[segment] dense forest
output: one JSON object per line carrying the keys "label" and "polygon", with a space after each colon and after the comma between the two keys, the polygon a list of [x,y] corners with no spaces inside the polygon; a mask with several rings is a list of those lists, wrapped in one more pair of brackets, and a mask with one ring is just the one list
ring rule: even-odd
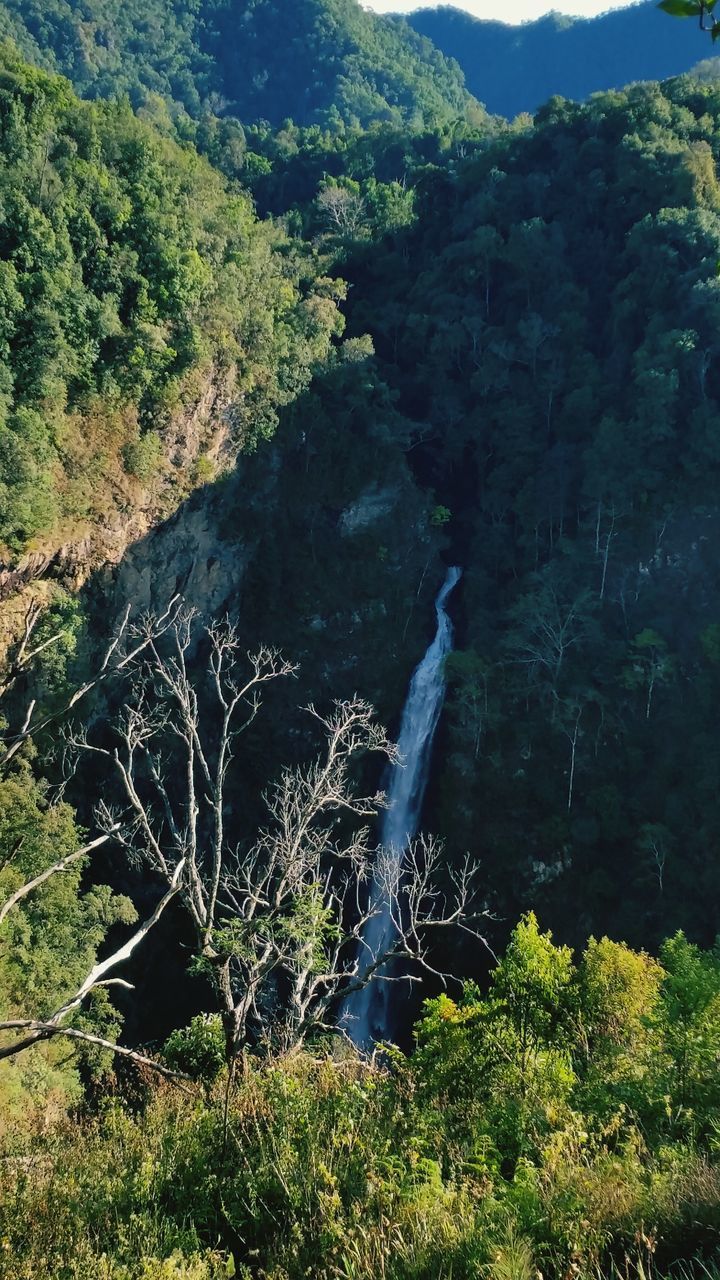
{"label": "dense forest", "polygon": [[9,0],[0,7],[0,31],[16,41],[25,55],[71,78],[81,96],[97,98],[127,94],[136,106],[158,94],[195,121],[210,114],[234,118],[247,125],[263,119],[278,127],[288,117],[302,125],[354,123],[366,127],[376,121],[394,120],[412,125],[461,116],[468,98],[459,69],[406,23],[365,13],[354,0],[297,0],[288,8],[273,0],[245,0],[240,5],[223,0],[176,4],[169,0],[120,4],[115,0],[41,0]]}
{"label": "dense forest", "polygon": [[[720,1270],[720,1172],[717,1159],[720,983],[716,704],[720,693],[719,523],[720,91],[710,73],[626,87],[625,38],[606,80],[584,105],[552,93],[532,117],[491,115],[464,89],[461,71],[400,18],[378,19],[351,1],[126,4],[6,0],[0,15],[0,293],[2,422],[0,436],[0,1272],[10,1280],[421,1279],[716,1276]],[[450,653],[435,664],[431,768],[418,839],[378,851],[395,779],[412,766],[394,745],[442,627]],[[352,1025],[359,995],[381,989],[386,1044]],[[656,14],[668,42],[688,28],[700,62],[711,51],[696,28]],[[686,11],[711,27],[713,7],[687,0]]]}
{"label": "dense forest", "polygon": [[319,282],[317,272],[277,229],[257,223],[248,197],[228,186],[207,163],[137,119],[125,103],[80,104],[64,81],[30,69],[7,44],[1,51],[0,128],[2,135],[2,425],[0,539],[9,550],[20,551],[65,523],[97,519],[111,506],[134,500],[139,486],[156,486],[155,501],[174,503],[193,468],[214,474],[208,448],[217,444],[200,418],[194,442],[188,421],[210,376],[218,396],[234,402],[227,455],[272,430],[277,408],[295,395],[339,328],[332,284]]}
{"label": "dense forest", "polygon": [[610,923],[633,941],[658,943],[670,919],[711,943],[717,926],[714,860],[706,858],[714,827],[715,561],[716,428],[719,392],[713,378],[720,236],[715,173],[719,99],[716,89],[683,80],[594,98],[586,109],[553,99],[537,116],[533,128],[504,136],[425,188],[414,227],[382,248],[362,249],[350,260],[351,326],[372,326],[379,364],[407,421],[419,468],[453,516],[449,526],[460,562],[467,563],[460,650],[452,660],[446,750],[433,823],[459,851],[470,847],[488,857],[494,884],[505,882],[511,847],[513,893],[527,875],[533,904],[543,901],[575,941]]}

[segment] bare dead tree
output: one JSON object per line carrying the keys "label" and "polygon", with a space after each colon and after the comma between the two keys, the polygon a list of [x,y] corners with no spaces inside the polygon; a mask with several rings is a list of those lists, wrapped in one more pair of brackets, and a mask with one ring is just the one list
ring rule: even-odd
{"label": "bare dead tree", "polygon": [[[92,1033],[67,1024],[67,1020],[96,989],[113,985],[130,986],[123,979],[109,976],[129,958],[159,920],[169,903],[179,891],[183,865],[178,865],[171,876],[166,878],[162,895],[152,914],[140,924],[128,939],[89,971],[72,994],[51,1014],[42,1018],[20,1017],[0,1021],[0,1033],[27,1033],[0,1045],[0,1059],[13,1057],[40,1041],[60,1036],[104,1047],[170,1076],[178,1075],[135,1050],[118,1046]],[[94,674],[71,693],[63,710],[51,716],[36,717],[34,700],[26,709],[20,730],[8,733],[0,751],[0,769],[7,771],[20,748],[38,729],[47,727],[99,685],[112,677],[119,677],[137,661],[146,648],[155,643],[170,625],[180,603],[176,597],[161,616],[129,627],[130,605],[126,609]],[[122,834],[120,822],[106,824],[100,835],[16,886],[0,904],[0,933],[10,914],[55,877],[61,875]],[[0,697],[9,691],[42,653],[62,638],[62,631],[56,632],[33,646],[31,642],[42,614],[39,606],[33,602],[26,613],[23,636],[4,676],[0,676]],[[9,866],[20,852],[22,841],[18,841],[6,858],[2,868]]]}
{"label": "bare dead tree", "polygon": [[527,690],[550,709],[550,722],[555,726],[563,701],[562,686],[567,684],[567,669],[572,655],[584,646],[592,635],[597,603],[588,590],[577,595],[571,592],[559,573],[546,572],[535,576],[535,587],[518,600],[511,611],[515,625],[505,639],[504,646],[508,656],[508,665],[524,668],[527,674]]}
{"label": "bare dead tree", "polygon": [[432,959],[431,939],[438,930],[454,929],[479,941],[496,960],[489,943],[479,927],[480,921],[489,917],[489,911],[476,909],[479,865],[468,856],[456,867],[447,865],[442,843],[431,837],[422,836],[408,847],[400,864],[389,852],[383,851],[379,872],[383,895],[389,904],[397,940],[394,954],[417,965],[426,972],[446,983],[448,975],[437,968]]}
{"label": "bare dead tree", "polygon": [[512,636],[509,644],[513,661],[526,667],[531,676],[542,670],[549,678],[553,689],[556,689],[562,668],[570,651],[586,640],[590,611],[587,592],[572,601],[565,600],[552,582],[543,583],[538,592],[521,602],[524,612],[522,619],[518,608],[518,619],[522,624]]}
{"label": "bare dead tree", "polygon": [[357,234],[365,220],[365,203],[360,193],[334,183],[329,183],[320,190],[316,202],[318,210],[329,228],[338,234],[351,236]]}
{"label": "bare dead tree", "polygon": [[[294,674],[295,668],[273,649],[245,655],[236,628],[227,622],[203,629],[208,656],[204,682],[197,679],[187,660],[197,643],[201,624],[194,611],[182,609],[164,635],[164,644],[150,642],[136,665],[132,693],[115,725],[112,743],[94,742],[83,730],[70,736],[67,747],[76,758],[90,755],[104,759],[116,777],[121,810],[103,802],[95,811],[101,830],[118,829],[130,859],[149,867],[167,884],[175,882],[195,930],[198,962],[212,981],[222,1011],[228,1060],[232,1064],[250,1038],[286,1049],[302,1043],[313,1030],[330,1026],[333,1009],[354,991],[378,977],[390,955],[411,958],[428,967],[427,930],[434,927],[468,924],[475,870],[468,866],[454,881],[451,905],[430,887],[438,861],[435,846],[426,844],[420,861],[410,854],[403,873],[392,878],[377,857],[368,826],[384,803],[383,794],[358,794],[353,783],[354,761],[371,751],[394,760],[395,751],[369,705],[358,698],[336,703],[328,715],[306,708],[325,741],[321,754],[311,764],[284,771],[265,796],[269,820],[250,844],[234,847],[226,829],[226,815],[233,788],[230,769],[239,737],[258,713],[264,684]],[[391,894],[397,934],[382,955],[368,955],[363,942],[368,920],[380,908],[368,889],[371,876],[384,877],[383,893]]]}
{"label": "bare dead tree", "polygon": [[[144,619],[130,627],[131,605],[127,605],[94,674],[72,691],[64,704],[50,715],[38,715],[36,699],[29,700],[20,728],[8,730],[0,739],[0,772],[6,769],[22,747],[29,739],[51,725],[60,722],[91,692],[107,681],[118,678],[133,667],[145,650],[171,627],[180,606],[180,596],[174,596],[162,614]],[[63,630],[59,629],[33,648],[30,642],[43,613],[36,603],[31,603],[26,613],[23,636],[4,676],[0,678],[0,697],[7,693],[40,655],[63,637]]]}

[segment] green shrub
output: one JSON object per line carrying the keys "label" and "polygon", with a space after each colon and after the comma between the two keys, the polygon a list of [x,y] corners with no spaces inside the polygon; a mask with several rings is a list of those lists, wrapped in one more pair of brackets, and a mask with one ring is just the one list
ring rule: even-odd
{"label": "green shrub", "polygon": [[302,1051],[263,1063],[246,1056],[229,1093],[221,1080],[225,1042],[219,1017],[200,1016],[168,1039],[166,1062],[205,1084],[202,1091],[160,1083],[149,1086],[144,1111],[107,1099],[93,1120],[68,1119],[0,1139],[0,1242],[3,1280],[219,1280],[235,1267],[248,1280],[532,1280],[538,1270],[549,1278],[613,1276],[616,1263],[627,1280],[658,1276],[660,1267],[713,1254],[720,1239],[720,1166],[717,1162],[715,1007],[719,960],[677,936],[663,948],[662,963],[608,940],[591,941],[578,962],[529,915],[519,923],[486,991],[470,987],[460,1003],[443,996],[427,1004],[413,1058],[394,1052],[382,1066],[343,1052]]}
{"label": "green shrub", "polygon": [[147,484],[156,476],[161,463],[163,454],[162,443],[158,434],[151,430],[125,446],[122,451],[123,462],[127,472],[142,483]]}
{"label": "green shrub", "polygon": [[166,1042],[162,1053],[168,1066],[197,1080],[212,1083],[220,1073],[225,1063],[225,1037],[220,1017],[216,1015],[197,1015],[186,1028],[173,1032]]}

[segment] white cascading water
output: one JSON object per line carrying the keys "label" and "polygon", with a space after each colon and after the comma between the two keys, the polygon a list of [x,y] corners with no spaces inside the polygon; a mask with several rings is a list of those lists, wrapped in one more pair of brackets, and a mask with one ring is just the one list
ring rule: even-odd
{"label": "white cascading water", "polygon": [[[445,606],[449,596],[461,577],[461,568],[451,567],[436,600],[437,628],[434,639],[412,677],[402,717],[398,743],[399,761],[393,767],[387,795],[388,803],[381,829],[381,844],[400,863],[409,842],[417,834],[429,770],[432,745],[439,719],[445,692],[445,660],[452,648],[453,627]],[[349,997],[342,1011],[341,1024],[355,1044],[363,1048],[387,1038],[389,1033],[388,1004],[389,982],[376,980]],[[371,904],[378,910],[369,920],[363,935],[363,950],[369,965],[392,946],[395,930],[389,905],[380,901],[382,888],[376,881],[371,890]]]}

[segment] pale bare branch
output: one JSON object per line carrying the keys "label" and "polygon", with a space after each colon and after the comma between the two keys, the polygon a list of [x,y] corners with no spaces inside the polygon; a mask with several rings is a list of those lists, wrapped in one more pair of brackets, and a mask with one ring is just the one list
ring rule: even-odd
{"label": "pale bare branch", "polygon": [[0,925],[2,925],[10,910],[40,887],[52,877],[63,872],[69,867],[88,855],[107,842],[118,828],[118,824],[114,824],[112,828],[104,834],[51,866],[15,890],[10,896],[0,907]]}
{"label": "pale bare branch", "polygon": [[0,1046],[0,1059],[14,1056],[24,1048],[43,1040],[60,1036],[99,1047],[129,1059],[158,1073],[174,1081],[190,1081],[191,1077],[173,1070],[158,1061],[130,1048],[119,1045],[95,1034],[71,1027],[59,1026],[54,1023],[27,1019],[17,1019],[0,1022],[0,1032],[28,1030],[31,1034],[25,1041],[6,1046]]}
{"label": "pale bare branch", "polygon": [[[75,689],[64,705],[58,710],[35,721],[34,716],[36,704],[34,699],[29,705],[23,722],[18,732],[6,736],[3,748],[0,752],[0,769],[6,768],[29,738],[53,724],[64,720],[73,708],[92,691],[111,678],[116,678],[132,667],[150,645],[170,628],[180,603],[179,597],[174,595],[163,614],[156,618],[145,620],[129,630],[136,641],[117,661],[113,661],[129,629],[130,604],[126,609],[94,676]],[[25,637],[21,648],[25,647],[37,618],[30,625],[26,618]],[[24,666],[28,665],[31,659],[25,652]]]}

